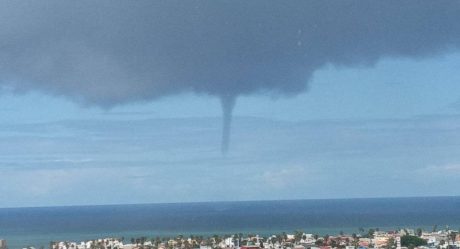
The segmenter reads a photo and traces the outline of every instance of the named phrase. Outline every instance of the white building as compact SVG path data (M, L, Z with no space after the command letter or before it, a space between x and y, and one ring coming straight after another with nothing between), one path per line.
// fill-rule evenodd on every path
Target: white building
M302 237L301 243L311 244L315 244L316 240L317 239L315 239L313 234L306 234L304 233Z

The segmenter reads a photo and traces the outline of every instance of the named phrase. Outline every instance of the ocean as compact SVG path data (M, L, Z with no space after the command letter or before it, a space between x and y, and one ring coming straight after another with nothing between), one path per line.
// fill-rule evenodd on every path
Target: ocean
M357 232L359 228L378 228L388 230L409 227L431 229L436 224L441 230L447 226L456 229L460 229L460 197L419 197L415 198L384 198L272 201L222 202L196 203L86 206L22 208L0 208L0 238L6 239L10 249L16 249L31 246L48 248L49 241L76 241L106 237L125 237L128 242L131 237L147 236L148 237L182 235L201 235L247 233L257 233L261 235L298 230L320 234L338 234L341 230L348 233Z

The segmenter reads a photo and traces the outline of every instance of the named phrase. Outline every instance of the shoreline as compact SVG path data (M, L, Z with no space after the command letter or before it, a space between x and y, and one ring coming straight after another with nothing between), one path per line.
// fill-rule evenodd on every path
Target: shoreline
M30 246L37 248L43 247L46 248L50 241L85 241L96 240L104 238L137 238L144 237L148 238L163 237L176 237L180 235L185 237L194 236L210 237L215 235L222 236L233 234L256 234L262 237L266 237L275 234L289 233L295 231L305 231L311 234L317 234L318 236L333 235L337 235L341 232L351 235L352 234L359 234L359 228L354 227L342 228L324 228L305 229L271 229L269 230L257 229L217 231L158 231L146 230L110 232L78 232L55 234L57 233L42 233L38 232L34 233L24 234L19 233L15 234L2 234L2 238L7 240L8 244L8 249L21 249ZM424 226L405 226L379 227L378 230L383 231L394 231L403 227L414 230L420 228L425 231L428 231L434 227L428 225ZM460 231L460 224L451 226L454 230L457 226ZM363 227L364 230L374 229L376 228ZM439 226L439 228L444 228L447 226Z
M15 249L19 248L34 249L108 249L260 249L264 248L271 249L371 249L415 249L455 249L460 248L460 229L456 230L448 228L440 230L436 224L429 230L418 228L405 228L387 231L380 228L358 229L358 233L348 233L344 231L332 234L318 234L307 231L299 230L264 235L257 233L237 233L221 235L215 234L206 236L197 234L193 235L176 234L171 236L159 235L131 237L118 236L103 237L81 240L51 240L45 245L36 246L30 245L19 247L12 245L0 249ZM6 241L0 241L3 247Z

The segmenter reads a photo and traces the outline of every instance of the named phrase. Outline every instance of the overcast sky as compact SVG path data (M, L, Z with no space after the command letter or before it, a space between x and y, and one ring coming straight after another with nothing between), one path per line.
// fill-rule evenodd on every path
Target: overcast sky
M100 2L51 2L47 4L36 2L1 2L0 15L0 65L0 207L165 202L413 196L459 195L460 163L460 23L459 2L384 2L325 1L260 2L192 1L185 3L172 1ZM222 114L221 99L236 98L229 151L224 157L221 152Z

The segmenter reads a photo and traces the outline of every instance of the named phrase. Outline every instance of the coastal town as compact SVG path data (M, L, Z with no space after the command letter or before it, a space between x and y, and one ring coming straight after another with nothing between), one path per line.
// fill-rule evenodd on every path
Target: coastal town
M150 238L146 237L132 238L108 238L77 242L64 241L58 242L49 242L49 249L260 249L264 248L269 249L381 249L460 249L460 231L451 229L437 230L435 226L432 231L425 231L421 229L402 229L394 231L381 231L378 228L366 230L360 228L358 233L347 234L342 232L336 235L320 235L298 231L291 233L274 234L269 236L262 236L255 234L211 235L213 236L195 236L191 235L187 237L180 235L173 237L156 237ZM8 248L5 240L0 240L0 249L6 249ZM23 249L35 249L35 247L30 246ZM46 248L41 245L40 249Z

